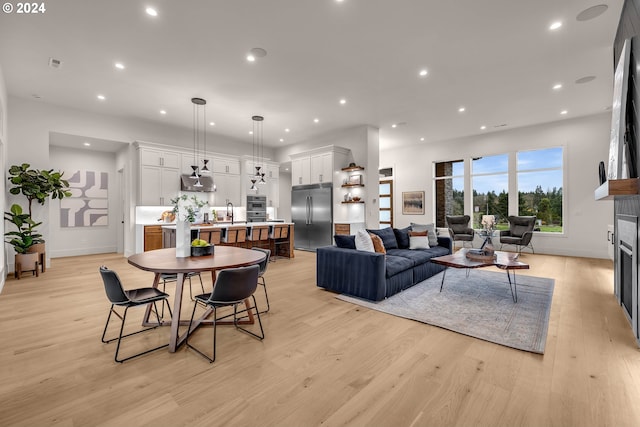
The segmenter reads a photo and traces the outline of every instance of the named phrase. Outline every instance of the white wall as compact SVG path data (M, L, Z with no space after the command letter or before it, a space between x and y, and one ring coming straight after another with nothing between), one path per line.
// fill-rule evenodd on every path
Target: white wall
M48 201L49 209L49 238L47 242L47 251L52 258L90 254L116 252L118 240L118 215L121 211L118 183L116 155L111 153L82 150L52 146L50 150L50 162L65 173L64 177L68 179L75 171L83 170L108 173L108 203L109 213L107 226L85 227L60 227L60 201L56 199Z
M8 141L7 136L8 118L7 120L8 101L7 92L2 69L0 66L0 175L3 179L7 176L6 172L7 146ZM2 244L0 248L0 260L2 261L0 267L0 292L2 291L5 281L8 269L7 266L8 256L5 250L5 244ZM3 213L7 202L7 192L5 192L5 196L0 199L0 208ZM1 229L4 242L5 223L3 220L0 228Z
M594 201L594 191L598 185L598 162L607 160L611 118L609 112L588 117L564 120L547 124L491 133L484 135L381 151L380 156L380 167L394 167L394 218L396 227L408 226L410 222L425 223L435 221L434 206L433 162L470 158L546 147L563 146L566 152L564 200L565 213L564 233L560 235L545 233L534 236L533 242L536 252L552 254L602 258L608 258L606 241L607 227L613 220L613 201ZM402 215L401 196L403 191L418 191L425 190L425 216Z

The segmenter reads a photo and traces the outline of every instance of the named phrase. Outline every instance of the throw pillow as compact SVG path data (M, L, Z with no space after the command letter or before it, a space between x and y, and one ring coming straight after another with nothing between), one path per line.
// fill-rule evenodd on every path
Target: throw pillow
M411 227L404 227L406 228L398 229L394 228L393 230L395 235L399 250L400 249L408 249L410 244L409 239L409 231L411 231Z
M410 231L409 234L410 244L409 249L429 249L430 247L428 239L429 232L425 231L418 232L416 231Z
M350 249L356 249L355 239L355 235L335 235L334 238L337 247L341 248Z
M373 244L375 252L379 253L386 254L386 252L382 239L377 235L376 234L370 233L371 240Z
M367 233L365 229L361 229L356 232L355 239L355 245L357 250L369 252L375 252L372 240L368 232Z
M392 228L388 227L389 228L385 228L374 230L366 230L370 233L373 233L381 238L383 243L386 250L394 249L398 249L398 243L396 237Z
M436 225L432 223L428 224L421 224L411 223L411 229L414 231L428 231L429 246L438 246L437 233L435 226Z

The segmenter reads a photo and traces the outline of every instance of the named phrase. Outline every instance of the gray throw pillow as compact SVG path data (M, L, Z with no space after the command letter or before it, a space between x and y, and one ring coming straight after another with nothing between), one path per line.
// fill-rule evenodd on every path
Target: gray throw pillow
M436 229L434 223L426 224L421 224L411 223L411 231L428 231L428 239L430 247L438 246L438 242Z

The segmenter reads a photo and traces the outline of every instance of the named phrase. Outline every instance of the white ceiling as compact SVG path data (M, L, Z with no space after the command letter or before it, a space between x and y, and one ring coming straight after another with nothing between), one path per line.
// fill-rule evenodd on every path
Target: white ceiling
M436 141L603 112L612 102L612 45L624 0L454 0L280 0L100 1L56 0L45 2L45 13L25 15L0 13L0 62L10 95L101 113L153 121L192 129L193 111L190 99L195 96L207 99L207 119L216 123L209 131L250 142L251 115L264 115L264 144L275 147L289 145L335 130L365 124L381 128L381 148ZM582 23L575 18L581 11L597 4L608 4L605 14ZM264 48L268 55L250 64L245 58L249 49ZM63 61L59 70L48 67L50 56ZM562 28L551 32L548 25L557 20L564 22ZM144 12L151 4L159 13L154 19ZM590 83L576 84L577 78L596 76ZM118 60L127 66L123 71L113 67ZM425 67L429 74L421 79L417 73ZM551 88L556 82L564 85L559 91ZM97 94L105 94L106 101L97 101ZM393 130L392 123L404 123Z

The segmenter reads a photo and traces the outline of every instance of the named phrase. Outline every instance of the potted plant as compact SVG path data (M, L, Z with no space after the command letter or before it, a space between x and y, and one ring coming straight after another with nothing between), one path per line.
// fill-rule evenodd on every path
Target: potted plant
M8 179L14 186L8 191L14 195L22 194L27 198L28 206L28 215L20 213L22 216L27 215L33 224L35 224L32 218L32 203L35 200L43 206L48 198L59 199L72 196L72 192L68 191L69 185L68 181L63 178L63 172L51 170L46 170L30 169L30 164L24 163L20 165L12 165L9 170L10 175ZM28 252L36 252L43 272L46 270L46 258L44 241L39 234L37 241L29 246Z
M62 178L64 173L59 171L47 170L30 169L30 164L24 163L21 165L14 165L10 167L9 172L10 176L8 179L15 186L8 191L14 195L23 194L27 199L29 216L32 217L32 203L35 199L43 206L49 197L61 199L65 197L69 197L73 194L68 190L69 186L68 181Z
M29 214L23 213L22 207L17 204L13 204L9 212L5 212L4 219L12 224L16 227L17 231L11 231L5 232L5 241L13 246L15 253L15 275L18 279L23 268L26 270L34 270L28 266L35 266L36 274L38 266L41 262L40 254L30 250L36 245L43 243L42 235L36 232L36 229L42 222L35 223Z

